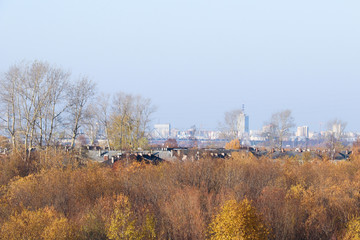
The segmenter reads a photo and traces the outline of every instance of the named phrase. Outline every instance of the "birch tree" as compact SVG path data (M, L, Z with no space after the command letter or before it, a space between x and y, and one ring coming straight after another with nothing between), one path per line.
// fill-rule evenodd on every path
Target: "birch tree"
M98 136L100 128L98 118L98 110L99 112L98 106L97 106L94 104L88 106L85 111L84 116L83 126L85 134L88 136L90 142L89 143L90 145L94 145Z
M109 134L110 114L110 99L111 95L102 93L98 98L97 101L97 108L96 112L97 119L102 128L103 128L106 141L108 149L111 150L110 143Z
M277 112L273 114L269 123L267 123L267 127L265 132L263 133L264 135L270 143L270 145L279 149L279 150L282 149L285 138L289 136L290 132L290 129L294 127L295 126L294 121L294 119L291 114L291 110L286 110L278 112Z
M341 142L341 137L343 137L345 129L347 124L339 119L330 120L327 124L328 129L325 144L328 150L330 160L334 160L335 158L336 152L340 151L344 148Z
M240 135L239 121L239 117L243 112L243 110L239 109L238 109L227 112L225 112L224 117L224 121L220 124L221 136L226 139L231 140L235 139L239 139Z
M53 142L54 135L57 133L57 129L62 127L62 120L61 115L64 113L68 106L66 102L66 92L69 86L69 80L70 73L66 72L59 68L51 68L48 72L45 86L48 91L49 92L44 106L41 111L38 123L39 133L38 146L50 146Z
M2 118L4 126L6 131L9 135L11 139L12 148L16 150L16 140L18 132L19 118L18 113L19 115L19 99L17 93L17 89L21 76L21 71L19 66L13 65L9 69L4 75L0 82L1 86L1 91L0 93L2 110L5 114L4 118Z
M20 139L23 145L26 150L30 149L35 145L41 146L45 143L48 146L52 139L59 117L66 107L63 103L63 94L66 88L68 79L70 74L59 68L50 66L47 62L34 61L30 63L23 62L11 66L4 76L1 81L1 104L6 116L2 119L6 126L6 130L10 137L13 149L17 149L17 144L16 139Z
M84 76L74 83L70 85L67 98L69 109L68 107L69 121L69 126L71 130L71 147L75 147L75 141L79 134L79 130L81 126L84 122L85 112L88 105L90 101L94 96L95 92L95 83L88 79L89 78Z
M133 149L142 148L146 146L147 142L147 132L151 114L155 111L155 107L152 104L150 99L144 98L140 96L134 96L130 94L119 93L115 95L113 103L112 112L110 118L110 130L109 135L110 141L115 148L126 149Z

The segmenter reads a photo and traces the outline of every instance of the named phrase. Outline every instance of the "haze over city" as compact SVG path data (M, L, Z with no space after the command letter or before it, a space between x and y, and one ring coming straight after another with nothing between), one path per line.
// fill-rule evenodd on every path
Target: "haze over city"
M0 240L39 239L133 239L214 240L235 239L269 240L360 239L360 121L359 107L360 97L360 0L299 0L154 0L102 1L0 0Z
M276 110L290 109L297 125L308 125L312 131L319 131L321 123L337 118L347 122L347 131L360 131L360 121L359 108L356 104L360 99L358 92L360 88L360 58L359 1L300 1L296 2L282 1L210 1L201 0L149 1L25 1L15 0L11 1L0 1L0 73L4 72L13 64L25 60L31 61L36 59L48 62L69 70L76 76L84 74L97 83L98 92L115 93L121 91L150 98L157 109L153 116L153 123L170 123L174 126L185 129L193 125L203 128L216 129L225 112L241 108L244 103L246 112L250 117L250 129L260 129Z

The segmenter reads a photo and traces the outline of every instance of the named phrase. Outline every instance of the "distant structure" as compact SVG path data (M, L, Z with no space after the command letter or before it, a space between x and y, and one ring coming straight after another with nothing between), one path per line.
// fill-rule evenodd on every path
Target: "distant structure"
M248 135L249 135L249 116L247 116L244 112L244 107L243 110L239 115L237 118L237 128L238 136L239 138L243 138Z
M342 130L342 124L340 123L334 123L332 126L332 131L331 131L337 138L341 136Z
M162 139L166 139L170 137L171 133L171 125L169 124L155 124L154 127L152 134L152 137L155 138Z
M297 128L296 137L300 137L309 138L309 130L308 126L300 126L298 127Z

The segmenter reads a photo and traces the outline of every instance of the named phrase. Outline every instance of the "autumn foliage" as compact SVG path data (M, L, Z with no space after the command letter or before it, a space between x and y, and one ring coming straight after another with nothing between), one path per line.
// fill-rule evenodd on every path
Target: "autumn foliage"
M62 216L51 208L46 208L48 207L34 211L30 211L25 209L20 213L16 213L9 218L3 225L1 229L1 238L10 240L27 239L31 240L42 239L70 239L75 237L68 219Z
M233 140L225 144L225 149L232 150L237 150L241 148L240 140L238 139L233 139Z
M269 232L267 228L262 221L255 208L251 204L249 200L245 198L244 200L239 203L235 200L230 200L226 202L221 208L220 213L215 216L213 220L210 224L210 240L248 240L267 239Z
M360 159L358 155L351 155L351 161L335 162L310 159L304 163L295 158L285 159L275 159L236 156L228 159L201 159L197 161L163 163L157 166L139 163L119 164L114 168L89 161L74 153L54 152L37 152L29 162L24 163L19 156L4 156L0 161L0 239L247 239L355 239L359 237L360 197Z

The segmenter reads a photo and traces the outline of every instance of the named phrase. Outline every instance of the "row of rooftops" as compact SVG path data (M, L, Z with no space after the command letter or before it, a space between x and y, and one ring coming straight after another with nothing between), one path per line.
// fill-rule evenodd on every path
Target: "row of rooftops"
M207 149L181 148L163 148L153 149L149 151L115 151L89 150L88 157L96 161L112 164L119 160L134 161L143 161L154 164L165 161L195 161L205 157L216 158L224 158L224 159L232 157L234 152L238 152L243 157L252 155L258 158L263 157L268 157L272 159L287 158L298 158L300 161L304 159L304 154L307 153L306 157L312 159L323 159L328 153L328 151L310 150L309 149L305 150L301 149L289 150L282 149L281 151L270 150L270 151L263 149L248 147L244 147L238 150L229 150L220 148L218 149L211 148ZM334 160L348 160L351 155L352 151L342 151L334 154Z

